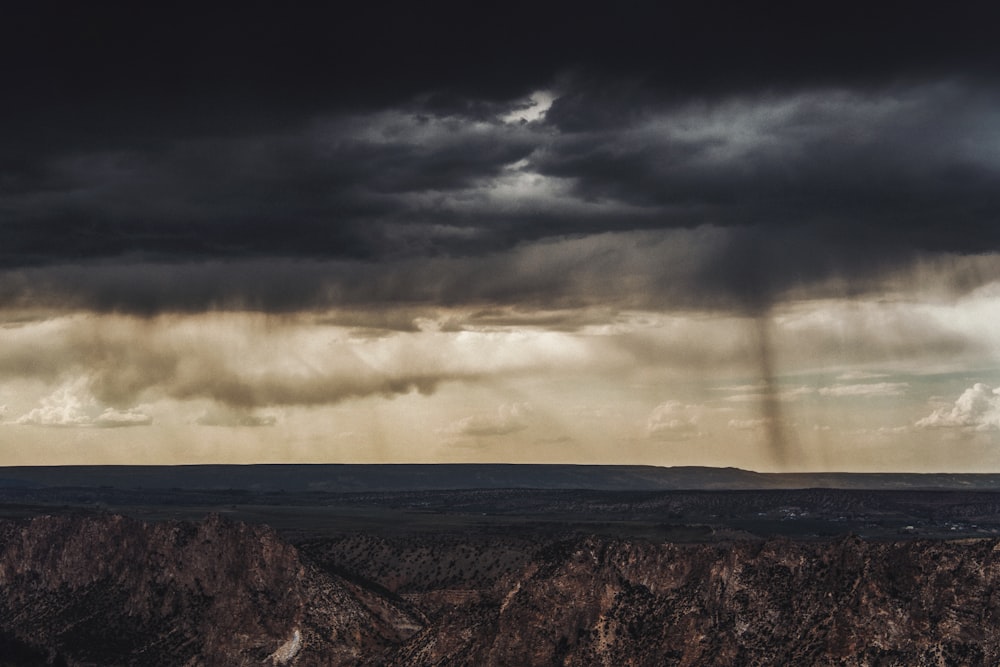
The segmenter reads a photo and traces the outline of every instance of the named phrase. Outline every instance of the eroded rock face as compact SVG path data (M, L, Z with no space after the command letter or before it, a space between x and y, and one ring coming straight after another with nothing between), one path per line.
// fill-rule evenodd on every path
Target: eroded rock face
M363 656L375 656L406 638L420 627L415 620L386 601L354 590L354 585L302 563L295 548L281 541L272 530L210 518L198 524L172 522L147 524L118 516L96 518L40 517L23 524L0 522L0 626L19 642L46 649L51 661L62 660L72 665L172 665L353 664Z
M1000 540L878 542L847 538L824 542L778 540L729 544L680 545L594 538L542 541L501 538L430 540L426 536L374 539L362 536L303 544L303 553L281 540L273 531L211 518L200 523L144 523L117 517L43 517L24 522L0 522L0 648L24 664L113 665L475 665L479 666L584 665L1000 665Z
M477 638L451 653L463 656L459 662L434 652L434 626L409 643L397 664L558 665L1000 665L1000 546L996 541L872 543L850 538L821 544L785 541L703 546L656 545L592 539L554 545L542 551L500 598L493 613L479 616Z

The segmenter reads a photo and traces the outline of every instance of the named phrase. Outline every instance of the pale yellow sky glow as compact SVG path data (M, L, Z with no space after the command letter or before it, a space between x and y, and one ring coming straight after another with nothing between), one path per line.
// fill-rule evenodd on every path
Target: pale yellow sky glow
M769 386L760 364L761 322L756 317L689 311L429 307L377 313L345 310L276 315L241 312L214 312L143 317L97 313L8 311L0 333L1 465L253 462L558 462L672 465L729 465L752 469L925 470L1000 470L1000 369L1000 282L948 299L927 292L879 293L860 298L814 298L774 305L765 320L773 377ZM786 443L780 457L772 442L778 432ZM776 413L763 408L770 399L780 407Z

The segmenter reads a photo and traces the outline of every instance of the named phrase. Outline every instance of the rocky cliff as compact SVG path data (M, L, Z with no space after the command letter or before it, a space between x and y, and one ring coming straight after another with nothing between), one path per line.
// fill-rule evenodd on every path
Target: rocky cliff
M357 534L289 546L271 530L210 518L199 523L144 523L118 516L44 517L0 524L0 664L135 665L686 665L1000 665L1000 543L996 540L867 542L853 537L821 542L778 540L724 544L682 545L594 538L545 540L496 535L438 538L409 535L391 538Z
M561 665L1000 665L1000 547L995 542L870 544L851 537L833 543L815 544L775 541L759 544L683 547L589 540L553 545L537 554L519 576L496 588L493 604L475 606L480 615L449 613L444 619L454 627L432 626L408 643L396 664ZM459 637L465 619L474 619L470 642L449 648L450 656L435 650L440 636Z
M382 583L417 604L429 618L425 628L400 647L390 665L651 665L899 665L1000 665L1000 540L866 542L854 536L828 541L775 540L724 544L683 545L589 538L533 544L518 554L504 538L440 544L439 560L425 562L428 544L361 537L309 548L320 562L337 562Z
M226 522L214 516L198 524L171 522L148 524L116 516L96 518L40 517L24 523L0 522L0 626L11 643L44 650L47 660L75 665L178 665L351 664L364 657L369 660L403 641L420 627L413 616L383 597L301 561L296 550L266 528Z

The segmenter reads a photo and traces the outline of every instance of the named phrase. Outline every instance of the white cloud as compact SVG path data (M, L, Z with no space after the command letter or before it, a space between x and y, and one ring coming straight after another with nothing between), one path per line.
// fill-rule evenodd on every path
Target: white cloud
M696 438L702 435L698 428L696 416L690 414L691 407L676 401L671 400L656 406L652 411L647 421L646 431L650 438L665 440L684 440Z
M852 397L861 396L865 397L880 396L902 396L910 386L905 382L881 382L879 383L839 384L818 389L821 396L840 397Z
M950 408L939 408L930 415L917 421L915 425L920 428L960 428L976 431L985 431L1000 430L1000 389L995 389L983 383L976 383L973 387L966 389Z
M494 414L482 413L465 417L438 431L442 434L457 437L485 437L506 435L526 429L532 410L528 403L521 402L501 405Z
M120 410L102 405L95 400L90 391L88 378L81 377L66 382L51 394L41 400L41 405L21 416L15 423L25 425L59 427L88 427L111 428L148 425L152 423L152 417L138 409Z
M533 92L528 99L519 105L512 111L502 116L501 119L504 123L513 124L524 122L531 122L539 120L543 118L555 100L555 96L552 92L545 90Z

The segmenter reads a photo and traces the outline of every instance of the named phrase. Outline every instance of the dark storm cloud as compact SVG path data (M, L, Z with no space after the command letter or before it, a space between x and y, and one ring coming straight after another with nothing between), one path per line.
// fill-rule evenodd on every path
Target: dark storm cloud
M396 251L381 229L397 220L419 218L405 199L408 193L429 191L447 193L496 174L503 166L523 158L530 149L522 130L497 124L484 129L459 119L387 112L363 117L340 118L310 125L286 135L183 141L157 151L134 150L66 155L36 166L30 187L21 181L0 190L0 200L10 219L0 257L5 264L36 264L62 258L83 259L139 252L156 257L197 258L271 255L333 257L371 257Z
M881 97L831 90L644 109L621 117L616 125L564 131L559 122L579 100L556 100L549 123L519 126L458 116L433 116L414 109L333 118L281 135L183 141L158 151L137 150L66 155L32 167L30 177L13 174L0 194L7 221L0 259L9 266L143 253L153 259L221 258L262 255L378 259L399 254L435 252L484 252L543 237L634 228L715 225L760 227L765 234L818 235L832 248L879 245L932 250L982 251L995 249L1000 233L992 222L1000 208L997 95L942 84L888 91ZM552 177L541 185L566 187L557 193L510 190L506 200L497 200L498 185L519 175ZM584 106L598 109L601 100L590 100Z
M133 121L117 131L126 135L143 125L143 116L172 116L172 124L200 129L265 122L337 106L367 107L391 105L432 90L443 100L456 93L470 99L509 99L573 67L618 78L622 73L640 75L680 95L763 87L884 81L902 76L990 72L997 62L992 4L967 2L923 9L911 4L843 2L823 8L785 1L764 6L725 2L683 3L637 2L585 11L575 2L509 2L488 10L458 2L423 4L392 2L296 5L277 2L149 3L100 2L90 3L14 0L6 5L2 35L3 62L13 64L5 81L21 104L7 106L5 113L27 119L27 111L45 110L36 127L55 117L112 129L123 116ZM103 120L97 111L114 113Z
M599 118L581 127L573 109L600 110L601 98L558 99L548 117L558 127L567 116L575 127L537 157L535 164L542 173L573 179L579 197L606 198L659 208L663 219L679 224L763 225L781 228L815 226L819 232L863 234L877 240L881 234L912 246L936 249L995 248L998 237L987 222L1000 208L996 186L1000 177L997 106L1000 96L991 88L970 88L957 82L883 89L874 94L842 89L812 89L784 95L765 94L730 98L712 103L697 101L674 107L642 107L640 100L631 113L615 113L615 123Z
M228 8L88 6L15 3L3 28L3 61L12 63L0 133L0 298L5 304L48 303L138 312L219 307L290 311L345 302L525 303L555 307L579 305L587 289L625 301L763 310L790 288L843 276L861 287L930 252L983 253L1000 248L1000 130L997 55L989 18L981 9L955 8L928 14L842 5L825 17L793 7L680 9L643 4L599 14L506 5L488 17L456 5L432 10L368 5L338 12L255 3ZM690 249L672 250L669 234L655 243L664 255L633 257L621 244L605 251L572 241L588 237L620 241L619 232L701 228ZM509 112L528 109L530 92L548 88L557 98L543 120L505 123ZM601 282L601 270L619 274L623 255L636 262L623 271L638 279ZM633 297L635 287L656 292Z
M318 310L320 322L367 330L369 334L418 330L418 320L439 317L438 309L472 308L468 312L447 314L440 324L446 330L516 326L572 331L598 322L612 322L619 312L635 309L733 310L752 315L764 314L774 301L785 299L840 298L883 291L949 298L1000 279L1000 265L993 255L965 256L952 254L926 257L904 269L876 264L844 276L835 265L821 270L808 263L820 252L805 242L750 259L738 252L749 240L725 228L602 234L522 245L510 251L481 257L411 258L388 261L302 261L275 259L158 264L109 262L27 268L0 274L0 305L10 314L4 319L13 325L68 308L151 316L161 312L199 312L209 310L243 310L278 313ZM810 281L795 279L796 268ZM774 272L763 270L772 262L778 263Z
M685 260L696 263L719 242L720 232L684 232L676 244L653 233L604 235L524 245L509 252L481 257L415 258L381 261L308 261L266 258L235 261L157 263L107 261L24 268L0 275L0 305L16 308L46 307L128 312L149 315L162 311L195 312L211 309L286 312L335 307L376 308L384 306L459 306L471 304L522 304L529 308L577 308L611 302L615 307L638 307L669 304L690 304L698 294L687 294L692 276ZM381 322L391 330L412 329L412 317L410 327L399 321ZM357 322L337 320L349 326L380 321L368 315Z

